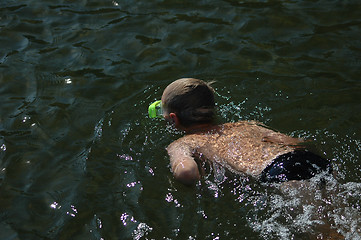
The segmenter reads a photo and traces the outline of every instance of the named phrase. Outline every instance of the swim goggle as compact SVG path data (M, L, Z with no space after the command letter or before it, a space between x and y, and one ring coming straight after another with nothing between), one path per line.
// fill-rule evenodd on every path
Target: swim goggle
M159 100L154 102L149 106L148 110L149 116L150 118L163 117L163 112L162 107L161 100Z

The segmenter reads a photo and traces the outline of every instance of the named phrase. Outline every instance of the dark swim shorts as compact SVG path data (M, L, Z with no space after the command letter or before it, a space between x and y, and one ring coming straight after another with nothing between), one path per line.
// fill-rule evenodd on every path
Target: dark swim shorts
M279 156L268 166L262 172L260 180L264 182L283 182L293 180L304 180L309 179L318 174L322 172L332 173L332 167L330 161L319 156L311 152L304 150L296 150L296 151L284 154Z

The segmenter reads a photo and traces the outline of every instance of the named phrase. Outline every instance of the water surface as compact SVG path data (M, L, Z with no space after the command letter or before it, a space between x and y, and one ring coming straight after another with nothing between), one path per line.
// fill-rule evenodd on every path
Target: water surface
M310 239L342 236L347 239L361 239L361 182L360 160L361 142L361 80L360 5L358 1L164 1L160 0L138 1L83 0L79 1L26 1L2 0L0 7L0 239ZM220 121L257 120L287 134L312 140L315 149L332 160L336 175L321 189L316 180L299 187L260 184L255 180L242 177L231 178L221 169L216 168L193 188L187 188L174 181L170 171L165 146L182 135L161 121L147 118L147 105L160 97L163 90L170 82L181 77L194 77L206 80L215 80Z

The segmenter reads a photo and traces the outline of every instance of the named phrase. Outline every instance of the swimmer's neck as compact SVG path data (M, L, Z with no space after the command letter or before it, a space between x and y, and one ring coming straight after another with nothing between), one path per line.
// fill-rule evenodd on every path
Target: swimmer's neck
M212 123L205 123L203 124L199 124L188 127L182 127L181 131L182 130L187 134L205 133L218 128L218 125L216 125Z
M183 131L187 134L205 133L219 128L213 121L206 123L194 124L190 126L183 126L181 123L181 122L176 113L171 112L166 118L167 119L174 124L175 128L176 128Z

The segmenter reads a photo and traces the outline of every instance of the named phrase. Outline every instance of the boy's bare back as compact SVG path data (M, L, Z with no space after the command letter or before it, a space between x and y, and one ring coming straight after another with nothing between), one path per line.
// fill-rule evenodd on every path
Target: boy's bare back
M193 161L197 159L218 163L232 171L258 177L261 173L276 157L294 150L296 145L302 141L299 139L293 138L275 131L269 129L257 122L252 122L243 121L235 123L228 123L221 125L215 126L210 129L192 134L189 134L175 141L169 145L167 149L169 154L173 172L178 164L184 161Z

